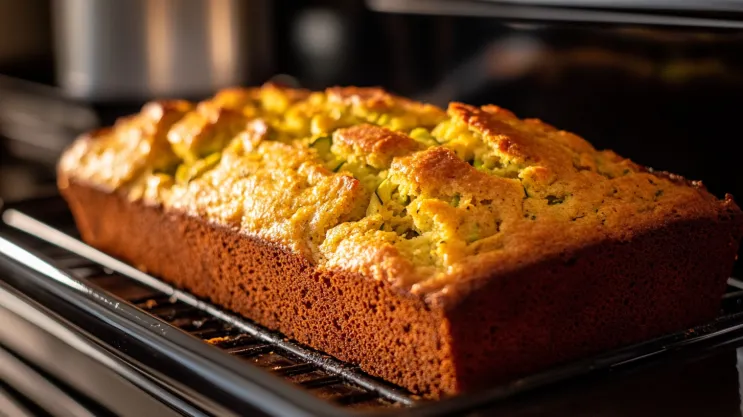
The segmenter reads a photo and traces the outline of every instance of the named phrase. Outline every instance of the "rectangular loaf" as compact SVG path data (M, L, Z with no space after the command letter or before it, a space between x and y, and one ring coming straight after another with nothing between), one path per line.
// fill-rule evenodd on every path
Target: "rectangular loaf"
M475 107L453 102L447 111L394 96L378 89L336 88L314 93L268 85L261 88L228 90L198 105L180 101L149 103L141 113L77 140L64 154L59 164L59 184L85 241L152 274L310 346L361 366L364 370L427 397L449 395L508 380L593 353L683 329L715 317L743 232L743 215L730 196L718 201L698 183L643 168L609 151L596 151L585 140L536 120L522 120L496 106Z

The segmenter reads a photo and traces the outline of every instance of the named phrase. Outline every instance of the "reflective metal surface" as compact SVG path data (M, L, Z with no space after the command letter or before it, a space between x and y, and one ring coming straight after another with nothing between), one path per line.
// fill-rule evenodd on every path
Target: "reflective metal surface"
M121 416L133 416L154 415L166 417L177 415L169 405L148 395L113 370L117 367L126 366L76 336L73 330L60 323L48 312L0 282L0 375L0 380L5 386L6 402L14 401L16 408L27 410L32 415L68 416L83 417L116 415ZM204 415L191 408L191 415ZM9 409L0 408L0 415Z
M743 5L736 2L687 2L679 0L672 2L629 1L573 0L562 1L534 0L497 1L449 0L367 0L369 7L378 11L396 13L410 13L435 15L488 17L501 19L538 20L557 22L579 22L690 27L700 27L718 29L743 29L743 20L740 15ZM711 11L726 12L720 16L711 16L682 15L688 11L709 13Z
M54 10L59 83L68 94L75 97L100 100L202 95L223 87L249 82L255 71L267 62L265 43L269 41L267 33L254 33L266 20L266 1L214 0L55 0Z

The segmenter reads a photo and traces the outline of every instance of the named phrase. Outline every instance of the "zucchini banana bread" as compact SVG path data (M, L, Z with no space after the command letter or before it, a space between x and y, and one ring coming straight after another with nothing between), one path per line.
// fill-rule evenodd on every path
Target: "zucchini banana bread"
M598 151L582 138L534 119L520 119L501 107L450 103L448 110L398 97L376 88L336 87L319 93L267 85L260 88L227 89L204 102L162 101L146 104L140 113L78 139L63 155L59 164L59 187L69 204L85 241L142 269L308 345L328 353L423 396L437 397L504 381L571 359L689 327L715 317L743 232L743 216L730 195L719 201L699 183L644 168L609 151Z

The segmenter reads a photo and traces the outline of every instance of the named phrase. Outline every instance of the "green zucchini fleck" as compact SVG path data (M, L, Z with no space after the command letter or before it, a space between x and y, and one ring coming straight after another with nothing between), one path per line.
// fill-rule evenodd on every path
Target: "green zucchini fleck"
M221 152L215 152L201 159L197 160L191 164L181 164L177 169L175 175L176 181L180 183L186 183L201 176L207 171L211 169L218 164L221 159Z
M178 183L186 183L189 181L190 177L190 167L186 164L182 164L178 166L178 167L175 174L175 178Z
M469 233L466 239L466 243L471 243L480 239L480 228L479 224L475 223Z
M392 183L389 179L384 179L376 190L376 194L380 199L382 203L387 203L392 197L393 192L397 189L397 185Z
M460 194L456 193L458 194L455 194L452 200L451 205L454 207L458 207L461 199Z
M318 153L321 157L327 157L331 152L332 142L332 138L329 136L325 136L317 139L310 144L310 147L316 149Z
M324 165L331 171L334 172L338 172L341 167L345 162L345 161L337 159L333 159L328 162Z
M376 194L377 193L373 193L371 197L370 203L367 209L367 211L366 215L368 216L376 214L380 211L383 206L382 202Z
M379 116L376 121L376 124L382 126L389 124L391 120L391 116L388 114L383 114Z
M331 171L338 173L336 172L340 172L342 168L346 165L346 162L342 162Z
M410 132L409 136L418 142L423 144L428 147L437 146L440 144L433 138L427 129L418 127L414 129Z

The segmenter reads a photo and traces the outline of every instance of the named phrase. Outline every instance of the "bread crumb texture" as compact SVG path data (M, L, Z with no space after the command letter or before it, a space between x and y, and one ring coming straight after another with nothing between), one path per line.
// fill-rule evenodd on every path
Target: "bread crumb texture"
M446 110L389 94L378 88L336 87L318 93L268 84L258 88L221 90L214 98L196 104L184 101L159 101L146 104L139 114L118 120L115 125L79 138L63 155L59 167L61 178L73 178L105 190L125 193L129 199L192 215L284 246L323 269L339 268L364 275L422 295L445 291L448 285L471 278L472 265L484 271L503 265L513 265L607 238L622 239L643 228L678 218L708 217L738 209L729 196L719 201L699 184L644 168L610 151L597 151L584 139L535 119L520 119L507 110L493 105L479 107L453 102Z

